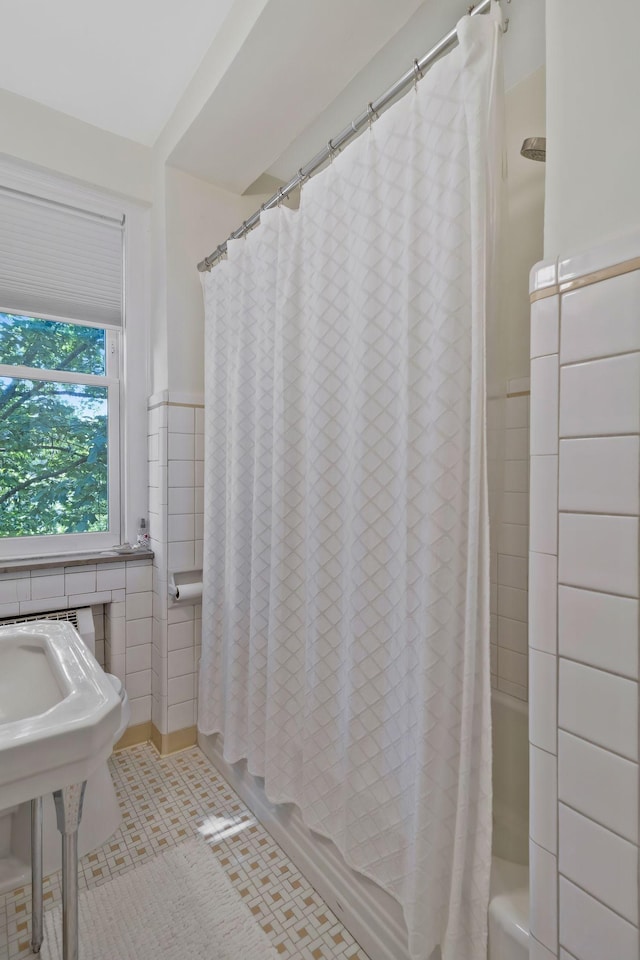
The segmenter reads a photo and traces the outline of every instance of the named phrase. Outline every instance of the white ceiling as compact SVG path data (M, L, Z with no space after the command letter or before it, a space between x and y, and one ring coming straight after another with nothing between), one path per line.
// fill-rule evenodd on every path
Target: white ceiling
M0 87L127 138L150 146L156 140L235 0L110 0L106 3L81 0L0 0L3 27L0 31Z

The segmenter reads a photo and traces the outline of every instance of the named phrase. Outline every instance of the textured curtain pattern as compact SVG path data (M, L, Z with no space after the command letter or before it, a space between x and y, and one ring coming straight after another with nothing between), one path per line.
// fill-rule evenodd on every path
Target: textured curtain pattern
M427 78L303 189L300 210L274 209L248 238L230 243L228 257L206 277L206 489L203 645L200 675L199 729L222 734L227 761L246 760L272 802L296 802L308 826L335 842L348 863L394 895L405 910L411 958L426 960L438 944L445 960L485 960L491 824L488 523L485 448L484 350L490 141L499 26L491 16L461 20L458 47L432 69Z

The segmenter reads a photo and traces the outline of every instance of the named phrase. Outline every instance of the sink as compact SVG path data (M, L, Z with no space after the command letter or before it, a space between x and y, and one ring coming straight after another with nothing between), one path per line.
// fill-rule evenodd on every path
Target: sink
M0 810L85 780L109 756L120 719L120 700L107 676L87 649L71 623L45 620L0 627Z

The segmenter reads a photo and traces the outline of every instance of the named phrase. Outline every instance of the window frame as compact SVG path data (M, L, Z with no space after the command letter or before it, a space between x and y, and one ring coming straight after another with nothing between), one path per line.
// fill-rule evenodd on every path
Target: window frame
M119 462L120 520L120 542L134 542L140 517L148 517L147 406L149 391L151 363L150 346L150 300L148 287L150 272L150 204L116 195L97 187L88 186L63 175L46 171L19 160L0 156L0 184L9 188L24 191L51 201L70 205L90 213L123 220L123 308L122 325L119 331L119 389L117 399L120 424L119 444L112 449ZM43 536L36 548L34 537L0 539L0 560L25 559L53 555L73 556L88 551L99 552L86 544L87 533L66 534L62 549L56 535ZM42 319L65 320L52 315L41 314ZM88 324L107 330L109 325ZM116 541L111 540L108 547L112 547Z
M120 416L121 368L121 334L117 328L48 315L29 318L49 320L75 326L91 327L105 331L105 375L86 374L52 368L34 367L0 363L0 377L103 387L107 389L107 408L108 412L107 429L108 472L107 477L109 526L106 531L78 532L63 534L48 534L13 537L0 537L0 551L8 550L12 556L26 556L44 552L66 553L79 549L83 552L104 550L120 543L122 526L120 466L121 433ZM0 313L14 313L4 309L0 304Z

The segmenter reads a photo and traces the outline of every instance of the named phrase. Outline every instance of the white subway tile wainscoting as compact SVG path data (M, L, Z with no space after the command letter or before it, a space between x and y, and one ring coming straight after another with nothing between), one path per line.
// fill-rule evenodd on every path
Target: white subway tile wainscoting
M11 618L88 607L92 607L96 632L96 657L106 671L114 674L124 683L131 705L130 727L150 724L151 716L152 578L152 558L150 553L130 556L121 561L97 557L91 562L76 562L65 566L63 561L55 566L45 567L39 562L20 561L20 568L0 574L0 618Z
M559 272L549 262L533 273L531 321L532 393L531 549L529 574L530 650L531 834L531 927L534 938L531 955L562 960L636 960L640 954L638 927L638 640L640 481L640 270L623 263L615 275L614 245L562 263ZM608 273L584 277L583 272L608 269ZM640 235L636 236L636 256L640 255Z
M152 734L157 747L169 749L169 743L185 746L196 740L197 672L201 642L201 604L174 602L168 592L171 574L202 569L204 484L203 472L204 440L203 397L165 392L150 398L148 414L150 528L154 559L152 588L153 648L151 663L152 689ZM179 741L166 739L180 737Z

